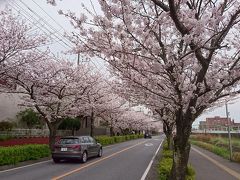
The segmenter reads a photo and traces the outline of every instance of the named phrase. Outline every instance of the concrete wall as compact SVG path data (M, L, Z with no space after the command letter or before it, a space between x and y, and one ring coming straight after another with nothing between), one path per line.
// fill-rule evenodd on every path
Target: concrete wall
M16 114L20 111L24 109L23 107L18 106L18 105L21 101L19 95L17 94L6 94L0 93L0 121L6 120L10 120L11 121L16 119Z

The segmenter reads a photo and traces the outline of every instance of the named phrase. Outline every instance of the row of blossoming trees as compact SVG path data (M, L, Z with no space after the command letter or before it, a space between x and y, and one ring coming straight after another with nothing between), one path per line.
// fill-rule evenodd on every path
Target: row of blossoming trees
M206 0L98 0L102 12L96 12L94 8L88 9L85 14L76 17L74 13L59 12L70 19L79 32L74 35L79 37L76 41L74 38L69 37L76 46L77 51L85 54L86 56L102 58L110 64L112 71L116 76L121 78L121 83L125 86L126 94L133 94L133 98L149 106L165 121L176 126L176 134L173 145L174 155L174 162L170 179L185 179L186 170L190 149L190 145L188 141L191 131L191 126L197 117L203 113L203 111L218 104L222 100L239 94L240 66L240 35L239 31L240 25L240 4L239 0L218 0L218 1ZM55 3L55 0L49 0L50 3Z
M88 64L84 64L76 65L68 60L56 58L52 56L49 49L43 51L43 47L49 40L41 34L37 32L23 20L8 9L6 9L0 12L0 89L1 93L18 93L22 99L20 105L33 108L42 116L42 120L47 124L50 131L50 147L53 148L57 129L64 118L68 117L87 116L91 118L91 129L93 134L94 122L95 117L100 117L108 123L111 129L111 135L118 129L130 128L138 130L143 129L151 120L142 113L133 111L128 107L126 107L126 101L115 93L110 83L104 76Z

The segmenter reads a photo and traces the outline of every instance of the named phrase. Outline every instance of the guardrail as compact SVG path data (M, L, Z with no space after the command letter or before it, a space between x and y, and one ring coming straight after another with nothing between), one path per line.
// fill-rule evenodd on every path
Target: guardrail
M198 133L205 134L203 133L210 134L226 134L229 132L227 131L213 130L192 130L192 133ZM230 133L233 134L240 134L240 130L231 130Z

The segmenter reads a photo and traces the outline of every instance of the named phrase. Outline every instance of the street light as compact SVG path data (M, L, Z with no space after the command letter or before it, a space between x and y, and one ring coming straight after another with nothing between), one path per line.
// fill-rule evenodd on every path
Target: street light
M229 144L230 156L230 160L232 160L232 146L231 139L230 126L230 122L231 124L229 117L228 107L227 100L225 102L226 109L226 113L228 124L228 136Z

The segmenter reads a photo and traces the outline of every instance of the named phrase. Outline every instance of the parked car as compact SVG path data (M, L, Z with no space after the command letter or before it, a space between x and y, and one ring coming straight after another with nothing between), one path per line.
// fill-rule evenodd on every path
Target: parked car
M66 137L62 137L54 146L54 150L52 153L52 158L55 163L57 163L61 160L75 159L79 160L83 163L85 163L89 157L93 157L96 156L101 157L102 155L102 146L99 142L98 144L95 139L90 136L68 136Z
M152 138L152 135L149 133L145 133L144 136L144 138Z

